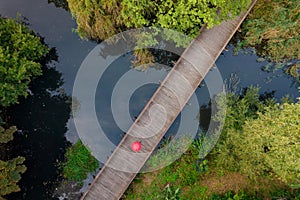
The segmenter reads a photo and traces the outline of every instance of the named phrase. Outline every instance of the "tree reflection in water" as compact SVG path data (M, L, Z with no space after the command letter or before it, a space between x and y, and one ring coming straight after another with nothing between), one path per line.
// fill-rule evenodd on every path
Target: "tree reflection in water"
M49 199L54 188L61 179L58 163L63 160L63 156L68 145L69 145L65 138L64 133L67 131L66 124L70 116L71 98L65 94L61 87L63 83L62 74L55 69L53 61L57 61L57 56L56 51L54 47L43 62L43 75L33 80L30 86L30 93L27 98L21 99L19 104L11 107L7 113L10 119L10 123L16 125L19 130L15 135L15 139L10 144L11 157L15 157L19 155L26 157L25 165L27 166L27 170L23 175L19 184L21 188L20 192L9 195L7 199Z

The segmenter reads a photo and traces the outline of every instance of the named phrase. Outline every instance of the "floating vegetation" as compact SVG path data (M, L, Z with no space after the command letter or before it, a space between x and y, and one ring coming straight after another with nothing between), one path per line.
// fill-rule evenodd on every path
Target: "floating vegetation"
M285 72L289 74L293 77L295 78L299 78L300 72L300 63L295 63L292 65L287 67L285 71Z

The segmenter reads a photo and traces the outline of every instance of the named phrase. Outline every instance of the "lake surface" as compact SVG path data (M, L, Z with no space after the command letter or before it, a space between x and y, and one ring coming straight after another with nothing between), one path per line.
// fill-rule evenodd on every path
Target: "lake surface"
M61 179L58 163L63 160L63 156L66 149L70 144L65 136L72 141L76 140L76 133L70 113L70 105L73 85L77 71L85 57L98 44L94 42L81 40L74 31L76 24L69 12L45 0L0 0L0 13L2 17L14 18L19 13L26 18L30 28L43 37L48 46L55 49L53 54L58 56L57 61L49 59L44 68L44 74L33 82L30 88L32 94L26 99L22 99L19 105L13 106L8 113L10 123L16 125L19 130L15 136L15 140L8 145L11 153L9 157L13 158L18 155L26 156L27 171L22 177L20 184L22 191L8 196L10 200L23 199L37 200L44 199L53 199L52 194ZM269 62L257 62L258 57L254 54L239 53L236 57L233 53L233 47L229 45L228 50L223 52L216 63L224 79L228 79L233 76L240 80L239 89L250 85L259 86L262 94L266 92L274 92L274 96L278 99L287 94L295 99L299 93L293 79L279 70L273 73L267 73L261 69ZM122 130L117 126L110 109L111 95L113 90L113 86L124 73L130 69L130 61L131 55L130 53L118 59L108 70L98 86L96 96L96 109L98 118L108 134L108 138L116 144L122 137ZM167 73L168 68L156 69L159 74L156 83L144 85L134 92L129 102L130 117L134 120L160 83L159 82ZM205 109L209 101L208 89L204 86L195 91L201 108L200 123L204 129L209 122L210 112ZM185 120L184 130L188 130L189 124L198 123L200 117L190 108L185 108L185 112L190 114L192 120ZM166 135L177 133L181 118L180 114ZM156 70L152 69L147 72L136 72L141 76L153 74ZM55 1L59 3L64 1Z

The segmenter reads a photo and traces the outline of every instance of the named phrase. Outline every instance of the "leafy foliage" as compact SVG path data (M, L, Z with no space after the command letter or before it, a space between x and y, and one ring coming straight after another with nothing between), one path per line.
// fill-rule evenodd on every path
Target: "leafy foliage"
M300 187L300 107L300 103L291 104L285 103L284 104L266 108L264 113L258 113L258 118L247 120L241 133L236 135L240 138L234 143L236 149L240 151L237 155L242 160L241 167L242 171L249 174L260 175L266 172L273 172L284 182L288 184L292 187Z
M177 1L169 0L165 0L167 1L162 1L162 5L158 6L157 20L157 24L165 28L174 29L181 32L186 33L193 37L199 33L199 30L203 24L207 24L207 27L210 28L221 23L224 20L230 19L239 14L241 10L245 9L249 5L250 1L245 0L239 1L226 1L222 0L204 1L199 1L181 0Z
M172 189L174 188L172 188L168 185L165 190L165 196L160 199L169 200L179 200L180 198L179 199L180 188Z
M14 126L9 127L11 128L5 129L1 126L0 127L0 144L2 143L6 143L12 140L13 140L13 136L14 132L18 131L16 130L18 129Z
M217 100L217 105L222 106L227 105L226 112L226 116L224 126L219 140L216 146L213 150L212 154L216 155L216 159L214 162L218 165L230 170L235 171L239 170L239 162L237 162L236 157L237 157L231 136L236 135L236 131L240 131L244 125L246 120L253 118L257 118L257 111L263 111L265 106L274 104L273 100L267 100L264 102L260 101L258 93L258 88L250 87L244 91L244 94L240 95L234 95L233 93L227 94L226 98L220 96Z
M228 100L228 104L227 115L222 137L214 151L217 156L216 163L221 166L231 170L239 171L244 173L255 179L259 176L268 176L274 173L284 182L293 186L299 186L299 171L300 167L299 157L300 147L299 143L300 137L300 107L299 103L285 103L289 100L283 99L283 105L275 104L273 100L269 100L261 101L258 95L258 90L253 88L249 88L241 99L229 95Z
M272 61L282 61L285 59L300 59L300 37L299 33L300 25L300 19L299 15L300 5L298 0L258 0L252 12L244 23L243 26L243 31L244 37L242 42L242 46L251 46L256 47L258 54L262 56L266 56Z
M199 160L199 153L203 148L203 138L199 137L184 154L183 156L170 165L156 172L140 175L135 180L123 197L125 199L165 199L166 195L178 199L237 200L260 199L299 199L299 189L290 189L274 176L267 178L274 173L282 180L281 175L287 178L291 176L295 178L299 168L299 130L300 126L299 113L299 103L293 104L289 98L282 98L282 105L277 104L270 94L258 95L259 88L249 87L240 95L229 94L225 97L221 94L217 99L219 105L227 104L227 115L223 131L221 137L212 153L204 160ZM261 168L256 162L260 161L260 155L263 155L262 163L269 168L261 173ZM247 175L243 175L242 172L249 174L254 171L257 181L252 181ZM265 153L264 143L273 144L272 149ZM156 157L149 159L149 164L157 163ZM277 131L271 137L269 133L273 131ZM223 187L227 182L229 186ZM257 123L260 126L253 126ZM167 190L170 187L169 195ZM244 185L241 187L236 184ZM275 141L279 142L277 146ZM282 165L287 162L286 166ZM175 191L179 188L178 193Z
M22 165L25 160L26 159L22 157L18 157L7 161L4 161L0 160L0 199L4 199L4 197L3 196L11 193L20 191L20 189L18 185L17 184L21 178L21 174L25 172L27 168L23 165ZM0 126L0 143L6 143L13 139L13 134L16 130L16 127L13 126L8 129L5 130L4 128Z
M289 74L294 78L300 82L300 61L298 64L297 62L287 68L285 71L285 72Z
M77 32L81 38L90 39L94 39L98 41L104 40L124 31L136 28L151 27L159 27L171 29L185 34L193 38L198 34L201 27L205 24L210 28L221 23L224 20L231 19L247 8L251 0L207 0L203 1L197 0L182 0L176 1L170 0L162 1L140 0L123 0L119 1L115 0L110 0L106 1L100 0L67 0L72 14L76 19L78 25ZM135 49L135 58L132 62L134 67L142 65L139 69L143 70L151 65L154 60L153 56L148 50L142 49ZM163 35L167 41L175 42L177 47L186 47L187 41L185 37L176 37L170 32L161 31L159 35ZM133 33L130 40L134 44L140 42L150 44L150 48L157 44L157 40L149 34L146 40L138 34ZM138 43L136 46L139 47Z
M226 117L222 135L223 138L226 137L226 133L227 133L232 129L241 130L246 120L247 119L252 118L256 118L257 116L257 111L263 111L266 105L267 106L271 106L275 104L274 100L270 98L263 98L258 95L259 88L253 87L252 86L248 88L240 95L236 95L232 93L228 94L227 93L227 98L225 100L226 106L227 104ZM217 103L220 104L224 104L224 102L220 102L220 101L224 101L224 99L220 97Z
M84 0L67 0L70 10L72 14L76 19L78 26L77 30L79 34L82 38L92 38L98 40L102 40L107 38L111 36L120 31L122 25L121 16L121 6L119 2L115 0L106 1Z
M28 85L34 76L35 77L41 75L41 66L39 62L49 51L48 47L42 43L40 37L36 36L29 28L13 19L0 18L0 106L5 107L18 103L18 96L27 96ZM21 178L21 174L25 172L26 168L23 164L25 158L21 157L19 157L6 161L0 160L0 199L5 198L2 196L21 190L17 184ZM13 126L7 129L0 127L0 143L3 144L12 140L14 132L18 129Z
M232 18L237 15L249 5L250 0L233 0L229 1L223 0L215 0L197 1L183 0L175 1L171 0L161 1L154 1L146 0L136 1L124 0L120 1L112 0L104 1L96 0L68 0L69 5L71 12L76 19L78 24L78 31L81 37L103 40L115 34L128 29L152 26L159 26L166 28L173 29L187 34L193 37L198 34L200 28L206 23L210 28L224 20Z
M22 164L25 160L26 159L22 157L18 157L8 161L4 161L0 160L0 189L1 187L0 194L0 199L4 197L3 196L11 193L20 191L20 189L18 185L17 184L21 178L21 174L25 172L26 171L26 167Z
M48 0L48 3L54 3L55 6L61 8L62 8L68 11L69 10L68 5L68 4L67 0Z
M63 176L68 179L73 181L77 181L79 182L83 181L86 177L88 173L93 172L98 168L99 164L97 160L92 156L89 150L85 147L81 141L79 141L76 143L68 149L65 155L66 159L65 163L62 164L63 172Z
M16 22L14 19L8 19L0 18L0 106L8 106L18 102L18 96L27 96L27 91L29 83L33 77L41 75L41 66L38 62L48 51L48 47L42 43L40 38L34 35L34 33L27 28L24 24Z

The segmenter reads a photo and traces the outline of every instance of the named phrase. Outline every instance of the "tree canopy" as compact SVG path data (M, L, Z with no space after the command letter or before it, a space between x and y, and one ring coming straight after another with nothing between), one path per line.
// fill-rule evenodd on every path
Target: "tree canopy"
M0 160L0 200L5 198L2 196L4 196L13 192L17 192L20 191L20 187L17 184L21 178L21 174L25 172L27 168L23 165L22 165L25 160L25 158L20 156L7 161ZM0 144L6 143L12 140L13 138L13 134L16 130L16 127L9 127L11 128L5 130L4 128L0 126Z
M48 52L48 47L42 43L40 38L35 35L28 27L21 23L16 22L16 20L12 19L8 19L0 18L0 106L8 106L18 102L18 96L27 96L27 91L29 83L33 77L41 75L41 66L38 61Z
M136 28L153 27L171 29L187 35L193 39L199 32L200 28L206 24L208 28L212 27L219 24L224 20L231 19L239 14L242 10L246 10L251 0L187 0L167 0L163 1L141 0L104 0L67 0L70 10L78 25L77 30L80 37L86 39L93 39L97 41L102 41L124 31ZM130 40L132 44L137 44L134 53L133 66L143 70L149 66L154 62L154 58L153 54L149 49L141 48L138 44L140 42L149 44L153 46L157 44L157 39L152 36L147 36L145 41L145 37L133 32ZM163 31L158 34L168 41L175 42L177 47L186 47L188 43L186 38L176 37L168 32Z
M258 0L253 10L250 14L248 18L243 24L243 33L244 35L242 45L246 47L251 46L256 48L259 55L267 57L272 61L282 61L286 59L300 59L300 37L299 33L300 27L300 19L299 15L300 5L298 0Z
M21 178L21 174L25 172L26 171L26 167L22 164L26 158L22 157L16 157L16 158L6 161L4 161L0 160L0 189L1 187L0 194L0 199L3 199L3 195L4 196L13 192L17 192L20 191L20 187L17 184Z
M300 173L300 164L299 160L300 156L300 103L292 103L287 99L283 99L283 104L276 104L274 100L268 99L262 101L262 97L258 95L258 88L250 88L241 96L228 95L227 100L227 109L225 125L220 139L214 151L216 158L216 164L230 170L242 172L253 179L258 177L275 176L292 187L300 187L299 177Z
M128 29L155 26L172 29L185 33L192 37L198 34L200 28L206 23L209 28L220 23L224 20L232 18L248 7L250 0L233 0L229 1L225 0L180 0L176 1L172 0L161 1L141 0L138 1L124 0L119 1L115 0L102 1L104 0L67 0L72 14L76 19L78 26L78 32L81 37L86 38L92 38L98 40L103 40L115 34Z
M241 133L237 135L239 138L235 144L240 151L238 155L243 161L242 170L251 174L257 174L271 171L283 181L293 187L300 187L300 103L291 104L285 103L281 105L278 104L273 107L268 107L264 113L258 113L258 118L256 119L247 120Z

